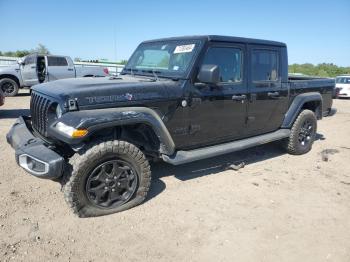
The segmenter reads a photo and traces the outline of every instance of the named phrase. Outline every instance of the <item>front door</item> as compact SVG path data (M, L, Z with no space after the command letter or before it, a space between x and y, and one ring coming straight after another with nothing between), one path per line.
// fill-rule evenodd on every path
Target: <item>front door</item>
M38 79L37 68L37 56L34 54L26 57L22 66L21 64L21 73L24 84L24 85L29 87L39 83Z
M254 46L249 46L250 62L250 70L248 85L249 93L249 97L247 121L247 136L251 136L271 132L276 130L281 126L288 102L288 89L282 82L281 72L282 70L280 47L270 47Z
M244 71L245 49L244 45L212 43L203 58L200 66L205 64L210 65L218 65L220 72L220 83L213 85L199 83L195 83L190 93L189 106L189 134L190 138L188 144L189 147L205 146L205 145L229 141L240 138L244 132L247 106L247 89Z

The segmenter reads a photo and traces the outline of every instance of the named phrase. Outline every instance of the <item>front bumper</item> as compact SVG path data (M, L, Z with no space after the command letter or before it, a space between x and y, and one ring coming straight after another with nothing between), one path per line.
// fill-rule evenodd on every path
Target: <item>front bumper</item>
M33 134L31 130L30 117L19 117L7 135L7 141L15 150L15 156L17 164L23 168L29 173L33 175L41 178L56 179L62 176L64 165L65 163L64 158L46 146L46 143L41 139Z

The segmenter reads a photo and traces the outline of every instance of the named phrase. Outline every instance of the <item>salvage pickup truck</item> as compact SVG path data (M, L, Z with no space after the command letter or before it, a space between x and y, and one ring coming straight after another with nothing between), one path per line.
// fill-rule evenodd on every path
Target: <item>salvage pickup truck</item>
M287 45L279 42L233 37L208 35L204 36L179 37L147 41L139 45L119 77L67 79L38 85L33 88L30 106L31 116L20 117L7 135L7 140L15 150L16 162L29 173L37 177L58 180L62 183L65 199L75 213L81 217L105 215L128 209L144 201L151 185L150 161L162 160L173 165L179 165L252 147L273 141L280 140L288 153L295 155L305 154L310 151L316 137L317 121L332 112L332 92L335 81L327 79L288 79Z
M19 88L27 87L29 88L36 84L53 81L60 79L81 77L98 76L104 76L108 75L108 69L106 68L96 66L76 67L70 57L66 56L43 55L35 54L31 54L19 60L17 65L13 65L6 67L0 67L0 87L5 94L5 96L13 96L17 95Z

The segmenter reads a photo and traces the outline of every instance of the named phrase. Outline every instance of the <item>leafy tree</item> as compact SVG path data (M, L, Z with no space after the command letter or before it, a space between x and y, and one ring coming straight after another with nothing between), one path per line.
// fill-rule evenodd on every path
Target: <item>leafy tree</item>
M30 54L30 51L26 50L18 50L16 51L14 56L18 57L22 57L27 55Z
M301 73L305 75L315 76L326 77L333 77L344 74L350 74L350 67L339 67L332 63L324 63L316 65L310 64L311 63L307 63L305 64L295 64L289 65L289 72L292 73Z
M0 55L12 57L22 57L32 53L46 54L50 54L49 50L43 45L41 44L37 44L39 45L35 48L30 50L23 50L11 51L1 52L0 50Z
M125 65L127 64L128 60L124 60L126 59L122 60L121 59L120 64Z
M44 45L39 43L37 48L31 50L33 54L35 52L41 54L50 54L49 50Z

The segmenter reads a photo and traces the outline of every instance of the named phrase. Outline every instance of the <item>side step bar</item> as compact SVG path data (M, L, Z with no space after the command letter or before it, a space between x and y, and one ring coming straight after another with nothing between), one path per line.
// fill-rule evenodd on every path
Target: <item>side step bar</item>
M178 165L187 163L199 160L233 152L238 151L267 143L285 138L290 135L290 129L280 129L274 132L245 139L235 141L223 144L187 151L177 151L174 155L170 156L166 155L162 155L162 159L166 162L174 165Z

